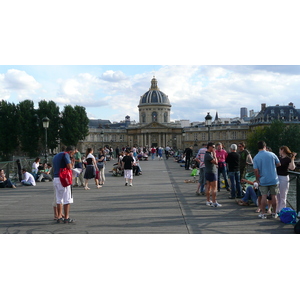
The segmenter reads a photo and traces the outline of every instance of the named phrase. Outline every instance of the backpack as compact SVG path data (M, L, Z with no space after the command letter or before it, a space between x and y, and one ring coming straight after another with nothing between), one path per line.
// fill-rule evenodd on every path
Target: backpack
M294 232L298 234L300 234L300 220L299 220L294 227Z
M287 208L283 208L280 212L279 215L281 222L285 223L286 224L295 224L297 221L297 216L296 212L292 209L288 207L285 207Z

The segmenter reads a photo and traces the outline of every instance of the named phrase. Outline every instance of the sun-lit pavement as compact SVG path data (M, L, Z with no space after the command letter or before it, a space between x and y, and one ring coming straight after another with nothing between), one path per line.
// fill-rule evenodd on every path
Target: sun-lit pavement
M176 234L197 233L214 234L229 233L233 234L248 233L254 234L261 233L265 234L276 233L293 233L293 225L284 224L278 219L258 219L254 206L246 207L239 206L232 200L228 198L229 194L225 189L218 193L218 202L224 206L220 208L213 208L205 206L205 196L195 196L197 183L185 183L184 179L193 179L187 171L172 159L160 161L158 159L140 162L144 175L134 177L133 186L125 186L123 177L114 177L109 171L115 161L108 162L106 168L106 183L101 189L97 189L93 181L89 181L90 190L85 190L77 187L73 188L74 196L74 202L71 206L70 216L77 221L73 224L57 224L53 219L53 212L52 203L54 195L52 182L43 182L34 187L27 187L19 186L15 189L0 189L0 232L4 234L29 233L45 234L49 233L96 234Z

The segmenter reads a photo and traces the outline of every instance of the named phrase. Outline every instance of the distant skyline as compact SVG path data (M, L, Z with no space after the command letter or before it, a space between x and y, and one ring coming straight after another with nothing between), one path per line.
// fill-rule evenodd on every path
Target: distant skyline
M168 95L172 106L171 121L178 120L203 121L209 111L214 118L216 111L220 117L240 117L240 107L246 107L250 110L259 111L262 103L269 105L286 105L292 101L296 106L299 102L300 66L269 65L265 66L245 65L232 66L228 65L135 65L62 65L0 65L0 98L14 103L28 99L33 100L36 106L40 100L54 100L62 110L65 104L85 106L89 119L107 119L113 122L123 120L126 115L138 122L138 106L140 98L150 87L150 80L155 76L161 91Z

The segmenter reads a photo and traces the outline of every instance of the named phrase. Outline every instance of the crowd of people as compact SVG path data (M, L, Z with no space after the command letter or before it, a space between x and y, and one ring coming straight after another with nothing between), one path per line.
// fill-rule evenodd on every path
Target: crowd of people
M295 158L297 154L293 152L286 146L279 147L279 157L268 147L264 141L259 141L257 145L258 151L253 160L250 153L245 147L245 143L231 144L229 153L224 149L222 143L216 143L211 142L202 145L195 158L199 171L199 178L196 195L206 195L206 205L213 207L221 207L222 205L217 202L217 192L220 192L221 186L221 176L223 177L224 187L230 194L229 199L234 199L240 205L247 206L253 203L257 208L256 212L259 213L259 217L265 219L268 215L277 218L280 211L286 207L287 195L289 187L289 179L288 170L295 170ZM254 180L248 180L246 177L246 170L248 165L253 166Z

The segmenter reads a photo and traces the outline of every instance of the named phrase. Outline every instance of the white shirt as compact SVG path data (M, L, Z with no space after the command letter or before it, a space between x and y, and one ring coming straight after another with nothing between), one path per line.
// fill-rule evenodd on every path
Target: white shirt
M33 175L27 172L26 172L23 174L24 178L21 182L25 182L24 181L31 183L34 187L36 184L35 180L33 176Z

